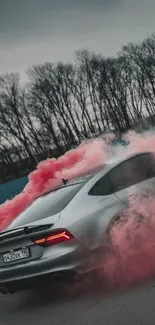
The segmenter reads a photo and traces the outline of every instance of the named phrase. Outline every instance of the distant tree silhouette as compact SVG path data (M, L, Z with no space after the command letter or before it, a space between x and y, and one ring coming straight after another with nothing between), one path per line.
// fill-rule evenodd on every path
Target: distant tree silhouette
M113 58L106 58L100 54L93 53L85 49L75 52L75 64L64 64L60 62L56 64L48 62L32 67L27 70L28 82L23 88L20 84L19 74L8 74L0 76L0 167L9 170L7 166L14 166L18 161L18 168L13 167L13 171L14 177L18 176L18 170L22 171L22 168L27 171L33 168L41 160L54 155L62 155L64 151L74 147L84 139L90 138L104 133L108 131L123 133L130 129L136 128L139 132L142 128L147 128L155 125L155 33L139 44L135 44L129 43L125 46L123 46L117 56Z

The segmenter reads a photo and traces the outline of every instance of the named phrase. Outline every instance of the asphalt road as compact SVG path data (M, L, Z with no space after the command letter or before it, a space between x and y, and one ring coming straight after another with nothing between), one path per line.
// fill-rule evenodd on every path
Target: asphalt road
M49 325L101 325L155 325L155 283L152 282L148 284L123 291L108 292L103 290L98 290L90 289L89 292L84 292L79 294L67 293L58 291L51 288L47 289L43 292L31 291L23 293L19 293L12 296L8 295L0 297L0 325L28 325L35 324L40 325L44 324Z

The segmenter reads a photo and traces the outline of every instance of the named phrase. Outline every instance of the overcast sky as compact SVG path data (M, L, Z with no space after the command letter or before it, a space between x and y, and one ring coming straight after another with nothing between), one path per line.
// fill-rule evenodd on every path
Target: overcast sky
M122 45L130 41L139 41L155 31L155 0L0 0L0 73L11 72L20 72L22 80L25 80L24 70L29 66L33 64L42 63L46 61L68 61L73 60L74 51L83 48L87 48L97 52L101 52L106 56L111 55L115 55Z

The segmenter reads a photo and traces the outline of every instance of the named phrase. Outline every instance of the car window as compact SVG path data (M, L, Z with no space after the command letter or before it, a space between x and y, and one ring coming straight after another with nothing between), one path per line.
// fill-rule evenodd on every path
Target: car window
M136 158L135 160L137 165L137 169L141 170L142 177L146 177L146 179L148 179L154 177L155 177L155 155L150 153L150 154L148 153ZM141 166L141 169L139 169L139 166Z
M113 189L113 193L114 192L120 191L126 188L134 185L153 177L155 177L155 160L153 155L149 154L144 154L132 158L122 163L111 171L109 174Z
M113 192L115 192L123 190L125 188L129 187L133 183L133 179L131 182L132 169L132 164L130 159L129 161L122 163L111 171L109 174L109 177L111 181Z
M35 200L30 207L29 207L15 219L11 225L11 227L17 227L27 223L34 222L41 219L46 218L62 211L69 203L84 185L84 181L83 183L66 186L59 189L51 192Z
M99 179L90 191L89 190L89 195L99 196L110 195L112 192L112 188L110 180L108 174L104 175L100 180Z

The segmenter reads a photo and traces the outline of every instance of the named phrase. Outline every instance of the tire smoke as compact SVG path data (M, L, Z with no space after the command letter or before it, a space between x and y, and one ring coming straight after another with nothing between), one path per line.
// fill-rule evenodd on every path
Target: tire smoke
M40 195L51 189L62 185L62 178L70 180L87 173L96 168L105 164L109 158L118 156L123 157L137 152L146 151L155 152L155 133L150 131L140 135L134 132L130 132L124 137L129 141L129 145L125 147L120 146L112 148L111 143L113 137L109 136L107 140L99 139L82 143L79 147L68 152L58 159L48 159L38 164L37 169L29 175L29 181L23 192L11 200L6 202L0 206L0 231L7 227L13 219L25 209ZM122 220L113 227L111 235L113 246L113 253L103 262L102 269L104 275L111 285L124 283L131 284L138 281L143 281L155 275L155 192L148 197L131 197L129 200L129 207L125 212Z

